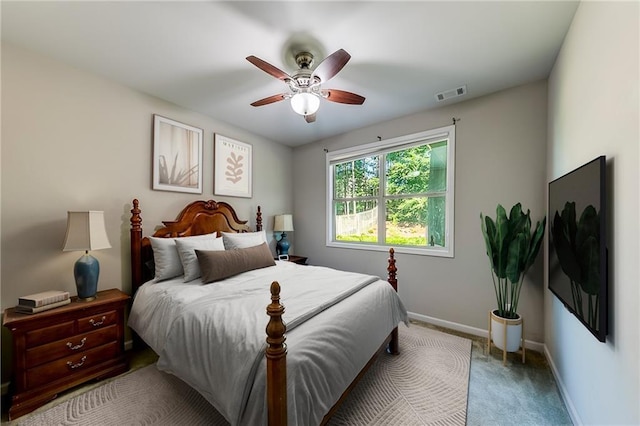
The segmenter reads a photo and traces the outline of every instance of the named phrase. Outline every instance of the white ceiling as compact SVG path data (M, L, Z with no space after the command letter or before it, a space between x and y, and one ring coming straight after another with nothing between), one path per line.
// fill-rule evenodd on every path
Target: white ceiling
M45 54L131 87L279 142L294 146L336 135L379 122L482 95L547 77L578 5L576 1L434 2L340 2L336 1L316 2L297 1L283 2L17 2L1 1L2 39ZM322 87L352 91L367 98L363 106L354 106L322 101L316 122L310 124L292 111L288 101L257 107L249 106L252 101L287 91L286 85L246 61L247 56L254 55L291 74L296 68L285 57L285 46L305 40L313 41L326 56L343 47L353 57L339 74ZM467 85L468 95L437 103L435 93Z

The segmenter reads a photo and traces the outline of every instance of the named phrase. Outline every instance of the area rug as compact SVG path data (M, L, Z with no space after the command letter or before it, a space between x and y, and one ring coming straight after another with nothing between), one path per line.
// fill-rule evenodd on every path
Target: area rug
M339 425L464 425L466 421L471 345L470 340L412 324L408 327L400 325L400 356L381 355L343 403L328 424ZM120 377L41 412L37 411L12 423L18 425L173 425L196 425L227 426L225 419L199 394L174 376L160 372L153 364Z

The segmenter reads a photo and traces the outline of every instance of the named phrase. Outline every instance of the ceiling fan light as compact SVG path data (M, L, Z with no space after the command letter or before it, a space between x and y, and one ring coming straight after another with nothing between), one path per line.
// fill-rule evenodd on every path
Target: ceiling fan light
M305 116L315 114L319 108L320 104L320 98L313 94L307 92L297 93L291 97L291 105L293 110L298 114Z

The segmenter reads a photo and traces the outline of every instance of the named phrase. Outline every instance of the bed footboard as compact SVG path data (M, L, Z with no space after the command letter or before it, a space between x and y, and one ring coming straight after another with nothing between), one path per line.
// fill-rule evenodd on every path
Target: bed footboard
M267 340L266 358L267 366L267 398L268 426L287 426L287 399L286 356L287 350L285 342L286 326L282 319L285 308L280 302L280 284L275 280L271 285L271 302L267 307L267 314L270 318L266 328ZM397 270L394 249L390 247L387 271L388 275L387 281L397 292ZM327 415L323 423L330 417L344 399L350 390L373 362L375 356L371 359ZM397 326L391 333L388 349L390 353L395 355L399 354L398 331Z

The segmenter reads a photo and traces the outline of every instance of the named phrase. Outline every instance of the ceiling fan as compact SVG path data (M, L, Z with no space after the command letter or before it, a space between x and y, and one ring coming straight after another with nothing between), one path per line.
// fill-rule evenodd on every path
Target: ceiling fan
M331 79L344 67L351 57L345 50L340 49L324 59L314 70L310 69L314 60L313 54L305 51L295 54L295 61L299 68L295 74L289 75L278 68L255 56L248 56L246 59L257 67L271 75L283 81L289 86L290 92L270 96L252 103L254 107L262 106L287 99L291 99L291 106L296 113L303 115L307 123L313 123L316 119L316 113L319 107L321 98L338 103L360 105L364 103L365 98L357 94L337 89L322 89L321 85Z

